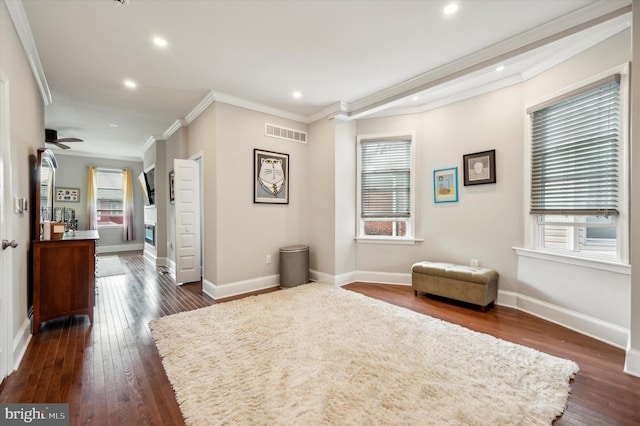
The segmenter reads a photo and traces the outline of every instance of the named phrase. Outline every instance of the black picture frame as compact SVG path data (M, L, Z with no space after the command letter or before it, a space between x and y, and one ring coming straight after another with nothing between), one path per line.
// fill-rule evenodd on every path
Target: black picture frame
M484 184L496 183L496 173L495 149L463 155L464 186Z
M78 188L60 187L56 187L56 201L69 202L80 202L80 189Z
M270 204L289 204L289 155L284 153L280 153L258 149L254 149L253 164L254 175L253 202L257 204L261 203Z

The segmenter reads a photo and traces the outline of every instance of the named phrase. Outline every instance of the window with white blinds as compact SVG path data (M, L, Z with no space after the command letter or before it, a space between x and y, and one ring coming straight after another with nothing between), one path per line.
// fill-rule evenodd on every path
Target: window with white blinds
M373 217L410 217L410 178L411 174L410 165L410 140L363 142L361 146L362 152L362 163L361 173L362 177L361 192L362 205L361 214L362 218Z
M532 127L531 214L598 216L606 217L618 215L620 122L620 76L615 75L531 109Z
M358 191L359 221L360 225L358 233L360 237L384 237L411 238L412 234L413 173L412 169L413 159L413 137L410 133L399 136L395 135L358 138Z
M123 170L104 169L98 168L96 172L97 219L98 226L113 225L122 225L124 208L123 205Z
M628 259L628 173L627 165L628 145L629 78L627 66L622 65L619 73L604 78L594 79L578 88L527 109L531 123L531 172L527 179L530 186L530 204L531 232L529 241L533 249L582 258L626 263Z

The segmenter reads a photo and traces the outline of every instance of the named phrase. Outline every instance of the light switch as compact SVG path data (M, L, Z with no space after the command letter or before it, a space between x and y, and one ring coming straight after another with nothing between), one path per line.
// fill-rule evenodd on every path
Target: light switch
M25 211L27 211L28 203L27 199L22 197L17 197L15 198L14 199L14 209L15 213L20 214L24 214Z

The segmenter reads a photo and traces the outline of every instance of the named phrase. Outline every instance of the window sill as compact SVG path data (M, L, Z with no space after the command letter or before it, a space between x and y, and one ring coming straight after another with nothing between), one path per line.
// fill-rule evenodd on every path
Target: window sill
M519 256L544 260L595 269L607 271L627 275L631 275L631 265L619 262L588 258L557 253L523 248L513 247L513 249L516 253Z
M387 238L365 237L356 237L355 239L357 243L372 244L378 244L401 245L410 245L424 241L423 239L403 238Z

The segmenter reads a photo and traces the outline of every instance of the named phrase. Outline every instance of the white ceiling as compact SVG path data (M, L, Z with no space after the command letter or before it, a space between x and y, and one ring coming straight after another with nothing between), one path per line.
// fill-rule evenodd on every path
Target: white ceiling
M52 103L45 108L45 126L59 130L59 137L79 137L86 142L74 143L65 153L140 159L149 140L164 138L202 103L218 100L307 122L329 115L350 119L365 116L424 110L453 100L522 80L629 26L629 0L459 0L459 13L445 17L442 9L451 1L353 0L226 1L208 0L130 0L126 7L113 0L5 0L37 70L41 62L40 78L45 99L50 92ZM151 43L154 36L163 36L168 42L167 48L158 48ZM136 80L138 87L133 90L123 87L124 79ZM291 96L295 90L302 92L300 100ZM499 73L494 70L500 63L507 67ZM35 48L28 49L30 36Z

